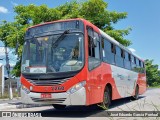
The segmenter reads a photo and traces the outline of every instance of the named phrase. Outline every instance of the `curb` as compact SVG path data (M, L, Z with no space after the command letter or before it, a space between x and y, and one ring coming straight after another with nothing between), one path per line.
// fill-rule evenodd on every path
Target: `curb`
M0 111L5 110L11 109L15 109L16 107L16 105L10 105L7 103L2 103L4 104L0 104Z
M46 105L38 104L19 104L21 105L16 105L16 107L17 109L28 108L40 107L47 106L51 106L49 105L48 105L44 104Z
M4 110L13 109L18 109L29 108L40 107L47 106L51 106L49 105L34 104L22 104L22 103L15 105L13 105L6 103L2 104L0 104L0 111Z
M22 98L20 97L16 97L18 98L8 99L10 98L0 99L0 101L4 101L13 100L20 100Z
M11 105L7 106L4 106L0 108L0 111L4 110L15 109L16 109L16 105Z

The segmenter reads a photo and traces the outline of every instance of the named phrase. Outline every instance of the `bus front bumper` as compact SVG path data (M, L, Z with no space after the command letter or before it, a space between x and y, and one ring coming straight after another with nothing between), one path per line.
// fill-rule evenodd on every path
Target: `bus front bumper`
M21 95L22 103L29 104L55 104L70 105L86 105L86 91L84 87L83 87L77 91L76 92L72 94L68 94L67 92L59 93L51 93L51 98L41 98L41 93L39 93L31 92L27 94L22 88L21 91Z

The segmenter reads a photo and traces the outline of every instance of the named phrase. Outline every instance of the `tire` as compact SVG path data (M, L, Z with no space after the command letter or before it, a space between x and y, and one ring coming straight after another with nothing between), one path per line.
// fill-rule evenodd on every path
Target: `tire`
M57 110L62 110L66 108L66 105L62 105L54 104L53 107Z
M135 91L135 95L133 97L134 100L137 100L139 97L139 88L137 84Z
M111 92L109 88L110 87L106 87L104 91L103 98L103 102L98 105L100 108L101 109L105 110L108 109L111 103Z

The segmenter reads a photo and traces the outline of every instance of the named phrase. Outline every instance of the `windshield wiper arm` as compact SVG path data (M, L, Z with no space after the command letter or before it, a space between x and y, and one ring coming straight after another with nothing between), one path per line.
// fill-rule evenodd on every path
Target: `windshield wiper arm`
M65 30L54 42L53 44L52 42L52 46L54 44L55 47L57 42L57 41L62 40L64 40L60 38L64 37L64 35L69 33L69 30Z

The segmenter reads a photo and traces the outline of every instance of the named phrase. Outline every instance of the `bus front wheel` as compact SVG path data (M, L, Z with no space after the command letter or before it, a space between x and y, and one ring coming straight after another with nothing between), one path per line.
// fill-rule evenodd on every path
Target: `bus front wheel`
M109 88L110 87L106 87L104 91L103 100L104 101L100 104L98 106L103 109L108 109L111 103L111 92Z
M62 109L66 108L66 105L62 105L54 104L53 107L58 110L62 110Z

